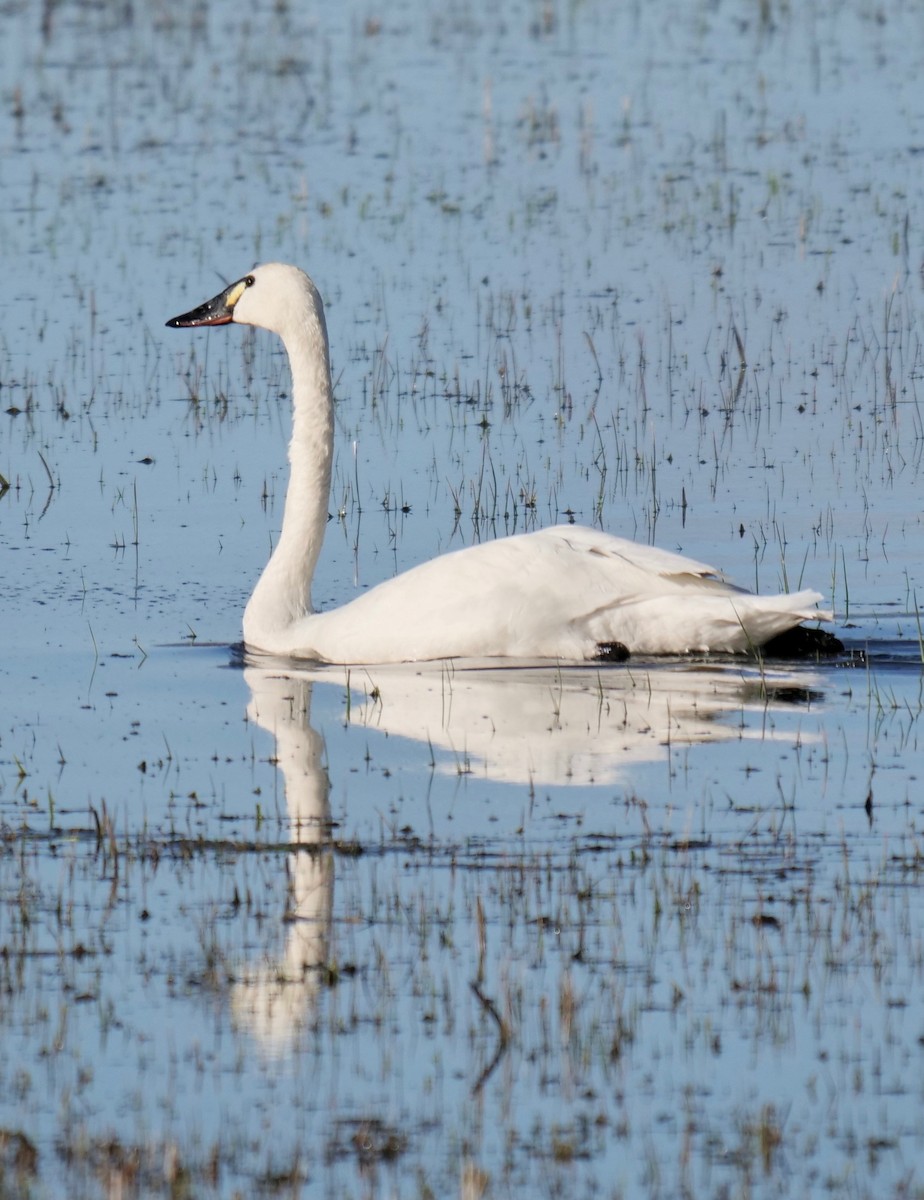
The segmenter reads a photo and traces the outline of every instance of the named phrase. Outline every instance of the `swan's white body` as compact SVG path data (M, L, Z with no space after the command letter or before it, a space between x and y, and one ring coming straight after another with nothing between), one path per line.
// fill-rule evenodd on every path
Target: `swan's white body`
M461 657L551 658L574 661L598 658L600 647L615 642L635 654L749 651L806 620L831 617L815 607L822 595L812 591L761 597L732 585L712 568L679 555L577 526L560 526L451 552L383 583L335 611L313 612L309 588L326 527L333 444L333 409L327 333L321 299L313 283L299 268L267 263L201 307L168 322L173 328L238 322L265 328L281 336L290 360L293 388L293 429L289 452L291 472L280 539L244 611L243 632L247 647L278 655L338 663L381 663Z

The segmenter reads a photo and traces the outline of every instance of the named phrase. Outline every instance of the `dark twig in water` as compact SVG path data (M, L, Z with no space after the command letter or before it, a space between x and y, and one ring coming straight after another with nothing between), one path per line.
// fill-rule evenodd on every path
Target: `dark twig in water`
M47 512L57 486L49 466L41 450L37 452L48 477L49 485L49 489L48 496L38 519L41 520Z
M473 981L470 985L473 992L485 1010L495 1021L499 1030L499 1037L498 1044L493 1057L481 1073L472 1088L473 1094L477 1094L482 1088L496 1068L507 1049L510 1041L510 1028L499 1013L493 1001L484 993L479 984Z

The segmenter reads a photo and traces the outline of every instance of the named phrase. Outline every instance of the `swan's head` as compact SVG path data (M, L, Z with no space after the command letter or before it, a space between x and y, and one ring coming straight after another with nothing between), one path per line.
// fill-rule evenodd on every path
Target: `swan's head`
M166 322L169 328L197 327L237 323L260 327L283 336L294 321L303 320L307 311L320 315L323 310L319 295L311 279L300 268L280 263L269 263L257 267L212 298L194 309Z

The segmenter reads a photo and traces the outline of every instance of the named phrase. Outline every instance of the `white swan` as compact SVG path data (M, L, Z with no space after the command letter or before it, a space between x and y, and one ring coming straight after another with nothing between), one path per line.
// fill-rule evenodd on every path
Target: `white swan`
M744 652L761 646L805 620L833 618L815 607L822 595L812 590L762 597L733 585L712 568L679 555L578 526L560 526L460 549L418 566L379 585L334 611L313 612L310 589L327 522L333 443L333 408L327 332L322 301L313 281L297 267L272 262L259 267L198 308L166 322L172 329L237 323L264 328L281 336L289 357L293 389L293 431L289 449L290 477L279 541L244 611L243 632L247 648L278 655L336 663L381 663L463 657L548 658L571 661L624 657L628 652L654 655L715 651Z

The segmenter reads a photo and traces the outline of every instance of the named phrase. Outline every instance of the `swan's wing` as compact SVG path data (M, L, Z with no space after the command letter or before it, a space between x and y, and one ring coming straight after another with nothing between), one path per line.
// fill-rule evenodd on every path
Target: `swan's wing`
M635 542L586 527L561 525L552 527L527 536L538 540L547 539L551 547L557 543L579 555L584 554L594 557L611 559L657 578L694 581L700 584L710 581L736 591L745 590L735 587L718 569L678 553Z

